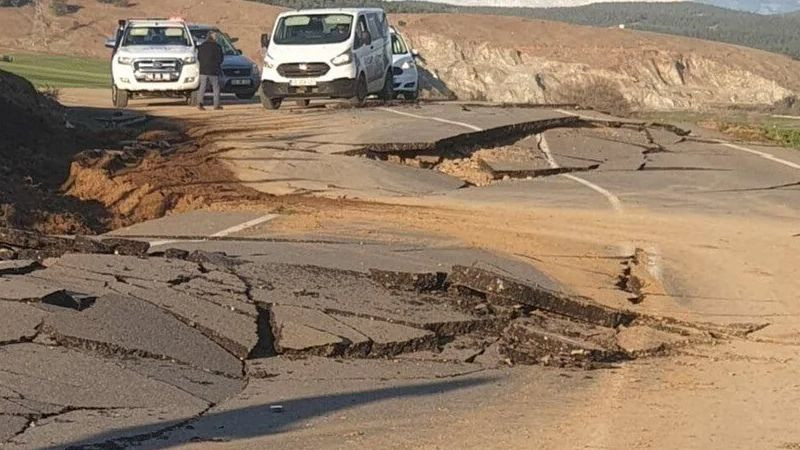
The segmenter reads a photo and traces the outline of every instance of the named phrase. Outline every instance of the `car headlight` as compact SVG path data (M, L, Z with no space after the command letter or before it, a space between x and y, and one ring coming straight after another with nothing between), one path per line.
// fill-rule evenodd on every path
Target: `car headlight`
M117 59L118 63L124 65L130 65L132 62L132 57L120 56Z
M413 61L407 61L403 63L401 67L404 70L408 70L414 67L414 65Z
M183 57L183 63L188 64L194 64L197 62L197 58L193 56Z
M347 51L337 56L331 60L331 63L336 66L340 66L351 63L353 59L352 56L352 52L349 48Z

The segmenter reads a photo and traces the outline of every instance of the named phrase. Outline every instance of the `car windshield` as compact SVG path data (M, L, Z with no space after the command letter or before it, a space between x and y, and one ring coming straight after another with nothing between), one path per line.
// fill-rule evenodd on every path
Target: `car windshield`
M403 55L408 53L407 47L401 37L393 33L392 38L392 44L393 54L398 55Z
M141 27L133 27L128 29L123 40L122 46L192 46L191 40L186 32L185 28L177 26L145 26Z
M212 31L217 33L217 42L223 50L224 55L237 55L238 53L235 47L228 36L216 30L208 29L195 29L190 31L197 45L199 45L206 40Z
M312 14L310 15L294 15L281 18L273 38L273 43L285 45L308 45L337 43L346 41L351 35L353 19L352 15L342 14Z

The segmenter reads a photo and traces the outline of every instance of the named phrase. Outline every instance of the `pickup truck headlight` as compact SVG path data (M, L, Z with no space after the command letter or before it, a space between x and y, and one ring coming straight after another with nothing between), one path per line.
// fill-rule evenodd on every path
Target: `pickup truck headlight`
M125 65L130 65L132 62L132 57L120 56L117 58L117 62L120 64Z
M193 56L183 57L183 63L189 65L194 64L197 62L197 58Z
M351 63L353 59L352 56L352 52L349 48L347 51L337 56L331 60L331 63L336 66L340 66Z

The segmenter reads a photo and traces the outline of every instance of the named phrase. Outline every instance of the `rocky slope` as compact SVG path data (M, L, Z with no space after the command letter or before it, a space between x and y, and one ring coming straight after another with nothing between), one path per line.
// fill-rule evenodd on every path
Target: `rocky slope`
M520 18L478 15L393 15L392 20L420 52L424 60L423 83L429 96L455 96L462 99L523 103L580 103L589 106L643 109L702 108L718 104L754 104L773 103L800 90L800 63L779 55L735 46L693 39L627 30L594 28ZM0 46L31 51L70 53L107 58L109 53L102 45L119 17L180 16L190 21L215 24L241 39L238 45L255 60L259 54L259 34L270 30L280 8L242 0L199 1L185 0L143 0L126 9L89 0L72 0L78 12L58 18L40 4L21 8L4 8L0 17Z
M592 103L592 96L623 96L632 107L649 109L700 108L715 104L747 104L772 103L800 90L800 80L793 76L800 70L800 63L779 55L725 44L633 31L584 27L551 22L513 18L461 15L405 15L394 19L423 57L429 87L436 93L454 93L458 98L507 102L559 103L581 101Z

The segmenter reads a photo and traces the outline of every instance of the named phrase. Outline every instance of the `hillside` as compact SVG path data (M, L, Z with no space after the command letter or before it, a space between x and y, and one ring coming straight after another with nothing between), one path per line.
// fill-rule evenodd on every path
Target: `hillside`
M559 7L574 7L594 3L592 0L429 0L435 3L479 7L511 7L534 8ZM704 0L703 3L729 9L764 14L777 14L800 10L800 1L796 0ZM668 2L673 0L651 0L649 3Z
M730 45L637 31L579 26L524 18L460 14L394 14L391 19L420 51L424 60L423 79L430 95L454 95L463 99L481 99L505 102L584 102L584 97L602 92L633 107L650 109L701 108L714 104L745 104L772 103L800 91L800 63L779 55ZM191 0L142 0L131 8L118 8L90 0L72 0L81 9L67 16L56 17L46 8L29 6L4 10L0 17L0 42L9 47L31 51L76 54L107 58L109 52L102 45L119 17L181 15L189 20L216 24L241 39L239 44L250 57L259 58L259 34L269 30L280 8L242 0L223 0L199 3Z
M454 13L485 14L534 18L601 27L616 27L623 23L628 28L685 36L734 44L785 54L800 59L800 13L780 15L765 15L733 10L738 9L760 11L746 7L730 9L719 7L732 4L732 0L710 0L703 3L689 2L613 2L595 3L585 6L559 7L563 5L584 4L589 1L535 0L527 3L546 6L540 8L512 7L525 2L512 3L496 1L504 7L485 7L455 6L444 3L414 1L348 0L253 0L288 7L367 5L384 7L388 11L398 13ZM782 8L786 10L800 9L800 0L789 0L785 2L770 2L761 4L760 8ZM469 4L493 3L476 0ZM754 3L747 0L741 0L742 5ZM712 6L704 3L712 3L719 6Z

